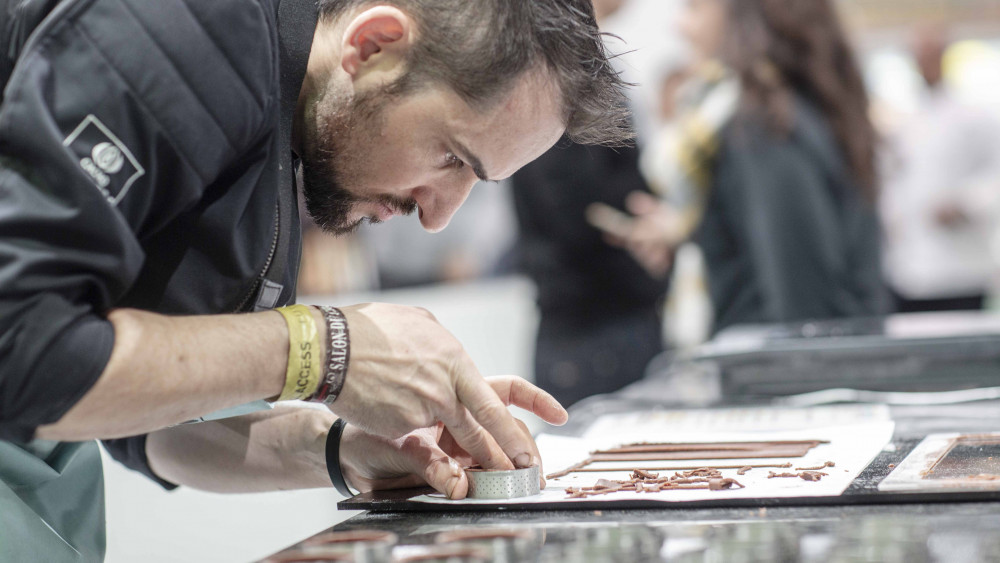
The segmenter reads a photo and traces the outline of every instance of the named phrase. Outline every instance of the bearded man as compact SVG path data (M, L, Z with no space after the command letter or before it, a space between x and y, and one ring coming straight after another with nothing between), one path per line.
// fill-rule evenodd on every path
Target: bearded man
M566 412L548 394L519 378L483 379L459 343L424 310L376 304L330 309L292 306L300 245L294 173L300 167L309 213L331 234L416 211L427 231L442 230L477 181L502 179L547 150L564 133L578 142L615 144L628 140L619 78L608 66L588 0L252 0L0 0L0 251L0 560L99 561L104 553L103 487L96 440L103 440L116 458L163 484L233 492L350 485L361 491L426 483L454 499L466 496L465 463L505 469L541 463L531 435L507 411L506 403L525 407L552 423L565 422ZM180 425L240 405L263 410L221 420ZM310 399L330 408L297 408L266 401Z

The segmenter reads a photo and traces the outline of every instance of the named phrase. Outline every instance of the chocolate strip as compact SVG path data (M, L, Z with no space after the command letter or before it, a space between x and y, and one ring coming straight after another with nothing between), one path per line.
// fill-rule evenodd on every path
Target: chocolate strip
M635 471L635 469L615 468L586 467L595 461L589 458L583 462L578 463L568 468L558 472L547 475L545 479L557 479L575 473L607 473L620 471L627 472ZM729 465L715 465L711 468L718 469L739 469L744 473L736 472L741 476L751 469L758 468L792 468L792 463L784 463L782 464ZM643 468L643 471L678 471L698 469L690 466L667 466L665 467L655 467Z

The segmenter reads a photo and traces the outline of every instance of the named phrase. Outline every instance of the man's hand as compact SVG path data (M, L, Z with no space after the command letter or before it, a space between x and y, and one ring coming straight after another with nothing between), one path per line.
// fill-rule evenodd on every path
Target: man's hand
M365 304L341 309L348 322L351 344L348 372L343 390L331 409L339 416L368 433L391 439L400 438L416 429L429 428L442 423L456 444L486 469L510 469L536 464L537 452L531 439L506 408L505 402L530 410L549 423L564 424L568 414L551 395L520 378L508 377L487 382L457 340L428 311L410 307L382 304Z
M464 468L475 464L473 457L457 443L450 431L443 424L439 423L431 427L419 429L399 438L391 439L371 434L349 424L345 429L341 441L341 467L348 482L361 492L412 487L427 484L452 499L466 498L468 483ZM506 403L531 408L514 400L518 396L509 391L521 383L528 384L517 378L489 378L489 382ZM529 431L522 421L513 419L517 431L530 446L532 463L541 466L541 458ZM544 416L551 406L541 401L532 410L538 416Z

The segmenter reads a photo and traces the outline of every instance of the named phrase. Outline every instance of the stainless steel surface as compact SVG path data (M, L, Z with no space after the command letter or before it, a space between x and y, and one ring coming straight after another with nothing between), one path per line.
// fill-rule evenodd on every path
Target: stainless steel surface
M394 531L401 539L395 555L435 543L443 534L480 532L483 537L498 530L519 531L532 536L530 550L492 550L491 563L515 561L546 563L772 563L883 562L916 563L995 562L1000 560L1000 542L995 531L1000 528L1000 512L996 503L940 503L821 507L583 511L554 511L535 513L435 513L413 514L369 513L340 524L337 529L377 528Z
M301 549L304 553L313 554L333 554L346 556L354 563L391 563L393 550L398 543L398 536L390 532L375 530L354 530L346 532L330 532L316 536L303 543Z

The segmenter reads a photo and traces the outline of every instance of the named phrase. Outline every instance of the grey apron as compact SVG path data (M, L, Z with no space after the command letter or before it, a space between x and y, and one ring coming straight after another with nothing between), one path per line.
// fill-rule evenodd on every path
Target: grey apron
M0 562L103 562L106 547L104 485L100 453L96 442L68 443L37 440L26 445L0 441Z

